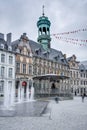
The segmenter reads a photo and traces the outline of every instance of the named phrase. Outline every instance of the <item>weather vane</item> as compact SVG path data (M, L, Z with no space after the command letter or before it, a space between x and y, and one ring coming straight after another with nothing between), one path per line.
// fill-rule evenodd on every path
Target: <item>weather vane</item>
M42 15L44 16L45 15L44 12L44 6L43 4L42 11Z

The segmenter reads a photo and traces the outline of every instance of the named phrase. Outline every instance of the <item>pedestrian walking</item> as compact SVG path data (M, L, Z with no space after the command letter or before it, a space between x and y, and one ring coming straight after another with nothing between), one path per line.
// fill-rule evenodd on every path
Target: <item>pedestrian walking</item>
M84 92L82 95L82 102L84 102Z
M58 99L59 100L57 95L55 98L56 103L58 103Z

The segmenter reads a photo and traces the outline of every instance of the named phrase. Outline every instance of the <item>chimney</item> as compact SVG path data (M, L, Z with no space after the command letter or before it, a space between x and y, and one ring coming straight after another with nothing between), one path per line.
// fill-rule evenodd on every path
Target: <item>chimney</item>
M0 33L0 39L3 39L4 41L4 34Z
M66 54L64 54L64 58L66 59Z
M7 36L7 45L10 45L11 43L12 34L10 33L8 33Z

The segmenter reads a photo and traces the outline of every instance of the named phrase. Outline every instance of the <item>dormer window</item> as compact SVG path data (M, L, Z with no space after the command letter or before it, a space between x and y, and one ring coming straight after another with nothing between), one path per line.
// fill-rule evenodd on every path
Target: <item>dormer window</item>
M36 52L37 56L39 53L38 49Z
M56 61L60 58L58 54L57 56L54 57L55 61Z
M62 57L60 58L63 63L64 61L64 57Z
M21 53L19 49L17 47L16 51L17 53Z
M48 52L44 52L43 55L47 58L49 53Z
M47 57L47 53L45 53L44 56Z
M4 44L1 44L0 48L1 46L1 49L4 49Z
M41 51L41 49L39 48L37 49L35 49L35 53L38 55L40 55Z
M8 50L11 51L12 51L12 47L10 46L8 46Z
M61 59L62 62L64 62L64 59Z
M54 57L55 61L59 60L58 59L58 57Z

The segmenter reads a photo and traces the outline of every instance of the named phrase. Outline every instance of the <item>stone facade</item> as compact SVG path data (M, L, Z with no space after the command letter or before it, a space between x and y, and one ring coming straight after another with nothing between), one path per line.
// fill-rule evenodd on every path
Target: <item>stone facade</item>
M62 53L62 52L56 50L51 48L49 52L44 49L42 45L33 41L29 40L25 33L20 37L21 38L17 40L13 42L12 41L12 46L14 50L16 53L16 96L18 97L22 91L20 90L23 89L23 93L24 93L23 97L27 98L27 92L28 94L30 90L31 92L31 87L33 83L35 90L35 94L49 93L51 91L51 87L54 82L55 86L55 87L58 92L68 92L70 91L69 78L69 66L66 59ZM37 78L38 76L47 75L48 74L59 76L55 79L41 79L41 80ZM23 88L22 83L22 82L26 81L27 85ZM33 78L36 77L35 79Z
M67 58L67 60L69 64L69 68L70 78L70 82L71 92L75 95L82 95L82 93L85 93L87 96L87 67L86 67L82 64L76 60L76 56L74 55L70 56L72 57Z
M70 56L72 57L67 58L68 64L69 62L69 66L70 70L69 68L70 76L70 80L71 92L74 93L76 94L74 95L77 95L79 87L80 82L80 78L79 67L79 63L76 59L76 56L74 55Z
M4 36L3 38L0 38L0 95L3 99L3 103L4 107L8 107L13 105L14 104L15 90L15 54L12 50L12 47L9 45L7 45L7 41L4 40Z
M81 64L80 64L79 68L80 76L80 82L79 89L79 93L81 96L84 92L87 96L87 67L85 65Z

